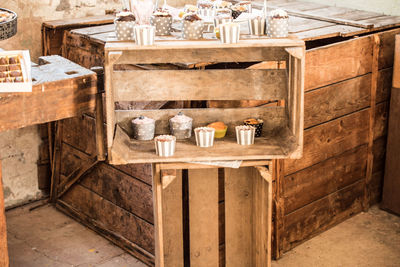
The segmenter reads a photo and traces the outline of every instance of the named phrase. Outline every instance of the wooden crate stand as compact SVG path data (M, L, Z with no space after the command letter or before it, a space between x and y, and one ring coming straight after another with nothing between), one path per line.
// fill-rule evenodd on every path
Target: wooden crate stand
M302 156L303 114L304 41L285 39L264 39L262 40L244 40L235 45L223 45L216 41L171 41L159 42L154 46L140 46L130 43L107 43L105 49L106 62L105 68L108 161L112 164L144 163L155 162L183 162L201 160L251 160L285 158L298 158ZM155 155L154 141L138 141L131 139L132 133L131 120L141 114L156 120L156 135L169 133L168 120L180 110L115 110L115 102L122 101L181 101L183 100L279 100L285 106L267 106L251 108L199 109L185 109L184 113L193 118L193 127L203 126L213 121L224 121L228 126L227 138L216 140L214 147L206 149L198 148L195 144L194 137L186 141L178 141L175 156L164 158ZM192 62L251 62L255 64L246 69L178 70L117 70L116 65L141 64L189 63ZM234 126L243 124L243 120L251 117L258 117L264 120L263 136L256 139L256 145L247 147L236 144ZM286 61L286 69L268 69L269 61Z

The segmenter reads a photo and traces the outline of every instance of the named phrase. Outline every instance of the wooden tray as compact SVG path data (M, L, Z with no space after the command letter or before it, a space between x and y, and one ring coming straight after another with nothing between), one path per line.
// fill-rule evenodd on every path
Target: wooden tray
M222 44L218 41L168 41L157 43L153 46L138 46L133 43L107 43L105 50L106 56L105 72L107 113L108 159L113 164L121 164L151 162L172 162L214 160L249 160L283 158L298 158L302 155L303 111L304 41L289 39L266 39L262 40L243 40L236 45ZM265 106L254 108L222 109L188 109L183 112L194 119L194 127L202 126L215 121L224 121L228 126L228 134L223 140L216 140L214 147L207 149L196 147L194 139L177 142L176 152L173 157L164 158L156 156L153 141L144 142L132 139L131 119L142 115L156 119L156 134L169 134L168 119L176 114L179 110L127 111L116 111L114 105L116 101L180 101L182 100L276 100L286 105L278 106ZM187 62L250 62L255 64L246 69L166 70L115 70L114 65L136 64L189 63ZM243 124L243 120L250 117L262 118L265 123L262 137L256 139L255 144L251 146L240 146L235 142L234 126ZM269 61L285 61L286 69L268 69Z

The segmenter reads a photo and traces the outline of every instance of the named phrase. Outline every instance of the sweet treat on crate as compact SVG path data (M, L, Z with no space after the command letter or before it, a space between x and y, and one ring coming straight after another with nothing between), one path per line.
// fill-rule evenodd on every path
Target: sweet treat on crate
M185 115L181 112L178 113L178 114L170 119L170 126L171 134L175 136L178 139L186 139L191 137L192 127L192 123L193 119Z
M13 13L5 11L0 10L0 23L3 22L12 21L10 20L14 19L15 15Z
M255 137L260 137L262 135L263 123L264 123L262 119L259 119L252 118L244 120L244 125L247 125L252 126L256 128L255 133Z
M114 20L116 36L119 41L129 41L134 40L134 27L136 18L132 12L124 11L119 13L118 13L115 20Z
M151 140L154 138L155 126L155 122L153 119L143 116L139 116L139 117L132 120L133 136L135 139L140 140Z
M154 142L155 140L155 145L156 153L158 156L165 157L173 156L175 151L176 143L176 137L171 135L161 135L156 137L155 136Z
M216 1L215 0L214 5L217 9L226 8L230 8L228 7L232 6L232 3L227 1Z
M229 9L218 9L216 10L216 14L214 17L214 27L219 27L217 26L223 23L232 22L233 20L232 15L232 11Z
M197 13L198 9L199 8L193 5L188 4L186 5L185 5L183 14L181 15L183 16L179 16L182 18L185 13Z
M203 0L204 1L199 1L197 4L198 10L198 14L204 17L213 17L215 14L215 9L214 5L211 1Z
M202 20L197 14L189 13L184 16L183 19L182 24L183 22L182 29L182 38L185 39L201 39L203 36L203 32L204 24Z
M236 23L230 22L226 23L224 23L219 25L220 39L222 43L230 44L239 42L240 34L240 25Z
M286 11L285 11L281 9L278 9L271 11L268 16L267 33L268 37L277 38L283 37L287 37L288 36L289 24L289 17Z
M171 34L172 16L167 9L160 8L155 11L150 19L151 25L155 26L155 35L160 36L170 35Z
M228 126L226 125L222 122L213 122L215 123L208 124L207 127L210 127L215 129L215 133L214 137L217 138L221 138L225 137L227 130Z
M135 41L137 45L143 45L145 46L154 44L155 34L155 27L150 25L136 25L135 27L134 25L135 37Z
M266 20L264 17L256 16L257 17L249 18L248 20L248 24L249 30L251 35L261 36L266 34Z
M250 145L254 144L255 131L255 127L246 125L235 126L236 134L237 143L240 145Z
M246 6L236 4L231 7L232 12L232 16L234 20L235 19L239 17L241 13L246 12L247 12L247 10Z
M214 142L215 129L211 127L199 127L194 129L196 141L196 145L200 147L212 147Z
M23 74L21 66L21 62L18 56L0 56L0 78L1 82L6 82L11 83L18 82L22 82L24 81Z
M252 10L251 1L241 1L237 4L240 6L241 6L245 7L246 11L242 11L245 12L252 13Z

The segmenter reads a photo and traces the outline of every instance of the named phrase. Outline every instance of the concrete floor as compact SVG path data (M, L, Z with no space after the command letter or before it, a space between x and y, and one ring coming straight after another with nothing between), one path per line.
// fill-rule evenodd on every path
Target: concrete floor
M8 241L11 267L73 267L87 267L91 266L102 267L143 267L144 265L131 256L85 227L59 212L49 205L45 205L31 210L37 203L15 209L7 212ZM376 207L372 207L369 212L360 214L306 242L284 255L279 261L274 261L272 267L278 267L305 266L309 267L318 266L372 266L376 267L391 266L400 266L400 218L380 210Z

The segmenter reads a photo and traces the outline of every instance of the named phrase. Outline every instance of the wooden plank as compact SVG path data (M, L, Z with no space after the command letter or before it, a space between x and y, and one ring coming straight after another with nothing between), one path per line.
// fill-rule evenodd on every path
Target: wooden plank
M287 251L299 244L312 237L345 220L355 214L359 213L362 209L362 203L364 192L364 181L361 180L353 184L308 205L285 216L284 220L285 230L282 237L283 246L283 250Z
M303 158L296 160L285 160L285 175L287 175L308 167L327 159L338 155L348 150L363 144L367 143L368 133L368 126L369 110L364 108L364 110L351 114L317 126L308 129L304 131L304 145Z
M112 74L112 85L115 92L114 101L146 101L150 100L155 101L205 100L235 100L240 99L263 100L277 100L285 98L286 84L286 70L266 70L220 69L218 70L152 70L114 71ZM160 88L162 88L162 94L160 94ZM229 93L226 91L229 87Z
M102 15L100 16L89 16L81 18L70 18L66 20L65 19L48 21L43 22L44 26L52 29L56 28L75 27L83 25L97 25L109 23L113 23L113 22L115 18L113 15Z
M307 50L306 55L305 88L306 91L358 76L371 72L372 58L372 46L371 37L363 37L346 41L318 48Z
M390 98L391 87L393 70L392 68L389 68L385 69L379 70L378 78L377 91L376 99L376 103L380 103L384 101L388 101Z
M370 73L365 75L323 87L317 90L313 90L305 93L305 104L304 111L305 129L336 118L362 109L368 107L370 104L370 97L371 77Z
M330 26L334 26L335 24L328 22L303 18L298 17L294 16L290 16L289 19L289 33L297 35L297 33L303 32L312 29L322 28Z
M89 217L93 220L102 224L104 228L108 229L110 231L114 232L135 243L141 248L150 253L154 253L154 226L147 222L127 211L119 207L95 193L78 184L73 189L69 191L63 196L62 201L67 203L77 210Z
M381 30L390 28L397 27L400 25L400 17L398 16L382 16L380 17L370 18L363 20L359 20L358 23L372 24L374 30Z
M87 115L82 115L84 116L66 119L63 121L64 125L63 132L63 141L73 147L89 155L95 155L96 151L95 136L95 120Z
M380 43L379 56L379 69L388 68L392 67L393 65L394 56L395 42L395 35L400 33L400 29L394 29L389 31L385 31L381 33L377 33L381 41Z
M218 227L218 169L208 169L196 170L194 169L189 171L189 205L190 227L190 262L191 266L218 266L219 256Z
M395 48L394 55L395 53L394 59L393 70L393 87L396 88L400 88L400 76L399 72L400 66L400 35L396 35L395 40Z
M164 237L163 214L163 207L162 186L161 173L156 163L153 167L153 191L154 223L154 234L155 254L154 252L155 258L155 267L164 267Z
M9 265L8 248L7 241L6 218L5 214L4 197L3 189L2 172L2 163L0 159L0 265L6 267L10 266Z
M386 101L376 105L375 116L374 123L373 136L374 140L386 135L388 130L388 126L389 108L389 103Z
M161 170L166 169L195 169L214 168L221 168L221 166L211 165L204 164L192 163L188 163L178 162L176 163L159 163L160 168ZM247 160L241 162L240 167L259 166L270 166L272 161L270 160L259 160L255 161ZM219 200L222 202L223 198Z
M383 136L373 141L373 164L372 173L381 172L379 171L384 171L385 167L386 150L387 140L387 136Z
M262 201L259 199L255 199L253 190L253 182L256 186L255 178L252 172L254 171L252 167L247 167L238 169L224 168L225 176L225 239L226 261L226 266L255 266L255 262L254 253L256 244L253 232L253 228L255 224L253 217L254 212L253 205L253 201Z
M379 17L384 16L380 13L372 12L362 10L358 10L342 7L332 6L331 6L319 9L309 10L308 13L310 13L322 16L327 15L327 16L342 19L357 21L365 19Z
M182 170L176 170L176 178L169 184L167 188L163 190L163 223L164 231L164 260L165 266L175 266L177 267L184 266L183 257L183 233L182 190ZM162 177L164 171L162 171Z
M357 181L365 178L367 162L367 145L364 145L348 151L340 155L321 162L308 168L287 176L284 179L284 193L285 213L288 214L298 209L337 191Z

